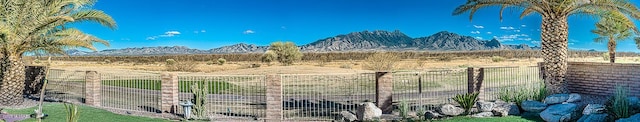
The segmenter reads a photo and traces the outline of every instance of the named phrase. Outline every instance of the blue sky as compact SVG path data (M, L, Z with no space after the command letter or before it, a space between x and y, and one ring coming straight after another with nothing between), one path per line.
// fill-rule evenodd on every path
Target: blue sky
M468 14L454 16L450 15L456 7L466 2L466 0L192 0L172 1L164 0L160 1L140 0L100 0L93 8L105 11L115 19L118 25L118 30L112 30L93 23L83 23L71 25L88 33L110 41L111 47L98 46L99 50L133 47L184 46L199 49L209 49L239 43L266 45L274 41L292 41L299 45L306 44L321 39L347 33L368 30L385 30L389 31L398 30L414 38L428 36L440 31L447 31L488 40L496 38L507 44L519 44L540 45L540 17L536 15L529 16L522 19L519 18L519 10L506 10L503 21L499 20L499 8L491 8L478 11L474 17L473 21L469 21ZM589 33L596 21L592 19L583 17L570 17L569 48L574 49L587 49L606 50L606 44L592 42L596 35ZM620 42L617 50L639 52L632 40Z

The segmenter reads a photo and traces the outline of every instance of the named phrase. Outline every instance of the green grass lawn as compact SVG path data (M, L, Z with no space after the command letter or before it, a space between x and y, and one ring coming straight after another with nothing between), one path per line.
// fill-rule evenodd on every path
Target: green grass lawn
M459 117L454 117L449 119L441 120L436 121L439 122L544 122L542 119L538 118L525 118L518 116L499 117L478 118L475 118L463 116L457 116Z
M240 87L240 86L223 81L179 81L179 91L182 92L191 92L190 89L191 89L191 85L195 83L200 83L207 84L209 93L212 94L224 93L226 91L245 91L246 88ZM114 86L142 89L153 90L160 90L161 88L161 81L159 80L134 79L133 79L131 80L106 80L102 81L103 85Z
M169 120L163 119L152 118L133 116L123 115L117 114L104 110L82 105L78 105L79 113L79 122L169 122ZM43 122L62 122L66 121L67 114L63 104L59 103L48 103L43 105L43 113L50 115L44 119L43 118ZM37 107L31 107L33 108L21 109L5 109L5 111L11 114L32 114ZM36 122L36 119L31 118L23 121L21 122Z

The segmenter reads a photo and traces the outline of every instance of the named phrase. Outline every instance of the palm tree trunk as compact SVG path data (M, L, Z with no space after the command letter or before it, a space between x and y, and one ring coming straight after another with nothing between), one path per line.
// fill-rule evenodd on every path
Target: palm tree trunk
M608 47L609 53L610 63L615 63L615 57L616 51L615 53L616 45L617 45L615 40L612 38L610 38L608 43Z
M557 17L552 15L543 17L541 28L542 51L544 64L544 75L547 77L544 79L546 87L549 92L553 94L558 93L569 93L565 80L565 76L567 69L568 65L567 61L568 55L568 24L566 16L561 16Z
M10 55L3 55L0 59L0 64L2 65L0 73L0 105L9 106L22 104L23 100L22 94L25 86L24 84L25 78L25 71L24 64L21 60L21 56L17 55L13 55L9 54Z

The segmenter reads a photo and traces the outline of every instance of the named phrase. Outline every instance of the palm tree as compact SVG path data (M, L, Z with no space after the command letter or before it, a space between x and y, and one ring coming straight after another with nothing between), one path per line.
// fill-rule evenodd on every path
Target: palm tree
M545 84L547 85L547 90L552 93L568 93L567 85L564 80L567 68L568 48L568 17L576 15L580 15L596 17L602 17L609 16L603 11L618 11L628 16L636 19L640 18L640 12L637 6L632 3L628 0L468 0L465 4L461 5L454 10L453 15L458 15L469 12L471 21L475 12L481 8L496 7L501 7L500 12L500 19L502 19L502 14L506 7L517 8L521 10L520 18L537 13L542 17L541 32L541 38L542 54L544 65ZM630 28L635 28L636 25L627 23Z
M96 22L112 29L116 28L115 21L108 15L101 11L89 8L97 1L93 0L0 0L1 7L0 12L0 64L2 65L0 69L0 105L15 105L23 103L22 92L24 88L25 73L22 58L24 54L29 52L38 53L43 53L64 54L64 49L75 48L86 48L91 50L95 50L93 45L95 42L104 44L108 44L108 42L91 35L84 33L77 29L64 27L68 24L80 22Z
M633 34L632 29L624 24L633 21L628 19L627 19L625 15L617 11L609 12L610 17L605 17L599 20L599 22L595 25L596 29L592 30L591 32L601 36L594 39L595 42L603 42L608 41L608 45L609 57L610 63L615 63L615 54L616 54L615 50L617 45L616 41L620 41L629 39Z

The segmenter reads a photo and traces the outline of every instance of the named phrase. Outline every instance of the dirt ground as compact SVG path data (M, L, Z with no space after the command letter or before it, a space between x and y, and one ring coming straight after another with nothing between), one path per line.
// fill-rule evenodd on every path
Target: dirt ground
M298 62L290 66L283 66L279 64L273 63L269 65L265 63L257 62L236 62L230 61L223 65L207 65L206 62L195 62L196 64L194 71L188 72L176 72L182 75L251 75L274 74L324 74L347 73L351 73L374 72L371 70L367 70L365 61L360 60L356 61L350 60L340 60L329 62L320 67L320 62L316 61ZM477 59L457 57L450 61L427 60L407 59L397 62L394 66L394 70L413 71L443 69L451 69L473 67L486 67L509 66L535 66L537 62L542 62L541 58L517 59L506 59L495 63L491 58L483 58ZM99 62L63 61L52 61L52 68L73 71L97 71L103 73L130 75L142 74L158 74L162 72L167 72L164 62L157 62L150 64L141 64L118 62L107 63ZM571 58L570 61L581 62L608 62L599 57L591 57L587 58ZM617 57L617 63L640 63L640 57ZM40 63L33 63L36 65L46 65L41 61ZM250 67L258 63L260 67Z

